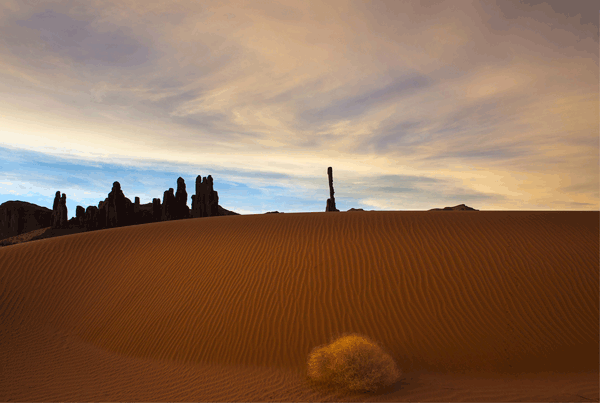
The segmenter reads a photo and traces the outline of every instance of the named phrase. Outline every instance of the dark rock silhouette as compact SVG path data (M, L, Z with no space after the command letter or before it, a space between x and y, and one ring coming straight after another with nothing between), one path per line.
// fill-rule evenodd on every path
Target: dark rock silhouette
M105 201L104 208L106 216L105 228L113 228L127 226L133 223L133 206L131 202L123 193L119 181L114 181L112 190Z
M99 211L98 207L94 206L88 206L85 213L83 221L83 226L86 230L91 231L95 230L100 229L99 222Z
M73 217L67 221L67 228L79 228L79 222L77 218L78 217Z
M181 219L188 218L190 214L189 208L187 205L187 195L185 182L183 178L179 177L177 180L177 190L175 196L174 219Z
M180 177L177 182L177 191L175 195L172 188L165 192L163 202L158 198L154 198L151 203L141 204L138 196L133 203L125 197L119 182L114 182L112 189L105 200L99 201L98 206L89 206L85 209L81 206L77 206L75 218L68 220L65 194L56 193L52 210L29 203L17 201L3 203L0 207L0 240L4 239L7 242L0 242L0 246L80 232L98 230L123 226L151 223L181 218L239 215L218 205L218 193L214 191L212 175L202 179L200 175L196 179L196 195L192 195L192 210L186 205L187 194L184 180ZM24 233L30 233L18 238L13 238Z
M162 206L161 221L167 221L171 220L175 217L174 212L175 214L176 201L173 188L169 188L169 190L164 192Z
M348 212L353 211L364 211L364 209L360 208L359 209L351 208L348 210Z
M103 200L105 201L100 201L98 204L98 211L97 220L98 224L97 229L103 229L107 228L107 199Z
M54 229L63 229L68 228L68 212L66 204L66 196L63 192L62 197L61 196L60 191L57 191L55 197L53 205L52 220L51 227Z
M79 227L83 227L84 226L85 216L85 211L84 207L78 205L76 208L75 225Z
M220 212L218 202L218 195L216 191L214 191L213 184L213 179L211 174L204 178L203 179L199 174L196 179L196 194L192 196L192 210L191 215L193 218L217 216L221 215Z
M51 226L52 218L52 210L31 203L20 201L8 201L0 205L0 239L3 239L15 236L28 232Z
M339 211L336 207L334 195L333 180L332 167L328 167L327 171L328 175L329 187L330 193L330 197L327 201L326 210L326 212L335 212Z
M218 214L219 216L236 215L240 215L240 214L223 208L219 205L217 205L218 207Z
M155 222L154 216L153 212L154 210L153 202L144 204L140 204L140 198L135 196L135 201L133 207L133 216L132 225L144 224L149 223ZM158 201L159 205L158 212L159 212L157 221L159 221L161 213L160 208L160 199L154 199Z
M153 222L157 222L161 221L162 213L162 208L160 198L153 198L152 207L152 212Z
M266 214L275 214L280 212L277 211L273 211L269 212L264 213Z
M462 204L452 207L444 207L443 209L437 208L431 209L427 211L480 211L478 210L470 207L465 205L466 204Z

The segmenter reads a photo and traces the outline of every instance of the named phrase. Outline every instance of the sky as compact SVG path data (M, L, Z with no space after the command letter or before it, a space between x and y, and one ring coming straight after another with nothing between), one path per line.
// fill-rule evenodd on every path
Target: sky
M66 194L69 219L75 215L76 206L98 205L118 180L126 197L148 203L176 185L178 176L186 181L189 207L197 176L212 175L221 206L241 214L324 211L329 194L327 167L332 166L337 209L413 211L465 204L480 210L599 210L599 9L594 1L534 0L309 1L111 0L1 0L0 5L0 203L15 199L51 208L56 190Z

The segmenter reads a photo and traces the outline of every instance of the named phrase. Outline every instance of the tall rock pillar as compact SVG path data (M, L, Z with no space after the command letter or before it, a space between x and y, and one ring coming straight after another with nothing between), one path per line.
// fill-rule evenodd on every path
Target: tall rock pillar
M171 220L175 218L176 200L174 193L174 189L169 187L169 190L164 192L162 206L161 221L167 221Z
M191 216L195 218L217 216L219 215L218 204L218 195L216 191L214 191L213 184L213 179L211 174L204 178L203 179L199 174L196 179L196 194L192 196L192 203Z
M63 192L61 199L60 191L57 191L54 199L52 217L51 227L56 229L60 228L63 229L68 227L68 222L66 202L66 196Z
M174 218L178 219L189 218L189 208L187 205L187 197L186 186L183 178L179 177L177 180L177 190L175 194L175 205Z
M338 211L335 204L333 181L332 167L328 167L327 171L328 175L329 187L330 193L330 197L327 201L326 210L326 212L333 212Z

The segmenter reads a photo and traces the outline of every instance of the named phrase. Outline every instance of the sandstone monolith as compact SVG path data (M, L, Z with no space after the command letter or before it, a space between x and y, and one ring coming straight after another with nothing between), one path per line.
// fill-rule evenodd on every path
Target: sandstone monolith
M196 179L196 194L192 196L192 209L191 214L193 218L216 216L220 215L218 203L218 195L216 191L214 191L213 184L213 179L211 174L204 178L203 179L199 174Z
M161 221L168 221L174 219L175 207L176 201L173 188L169 188L169 190L164 192L162 206Z
M85 215L85 211L84 207L78 205L77 207L76 205L76 214L75 219L76 217L75 224L79 227L84 227Z
M174 219L183 219L189 217L189 208L187 205L187 195L185 182L183 178L179 177L177 180L177 189L175 197Z
M63 229L68 227L68 211L66 205L66 196L63 192L62 197L61 196L60 191L57 191L55 197L53 205L52 222L51 227L54 229Z
M330 197L327 201L326 210L326 212L335 212L339 211L336 207L334 195L333 180L332 167L328 167L327 171L328 175L329 188L330 192Z
M133 206L131 202L123 193L119 182L115 180L113 187L106 200L106 228L113 228L131 225L133 220Z

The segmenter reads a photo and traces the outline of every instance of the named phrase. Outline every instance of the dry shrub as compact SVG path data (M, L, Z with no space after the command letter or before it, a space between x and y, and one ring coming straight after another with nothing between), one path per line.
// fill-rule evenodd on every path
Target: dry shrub
M376 392L381 388L394 384L400 377L401 373L390 355L385 352L374 342L363 336L356 334L349 334L341 337L327 345L314 348L309 355L307 375L315 382L333 384L337 386L345 387L353 391L363 391Z

